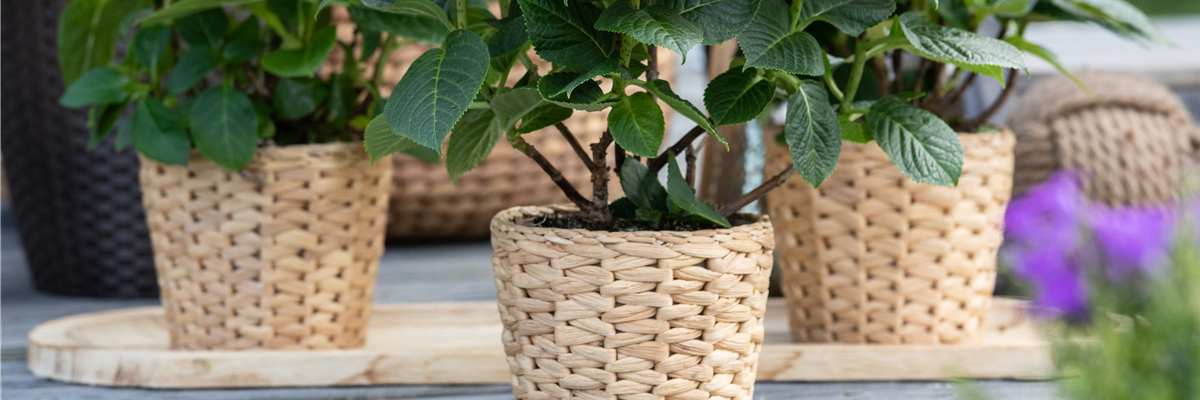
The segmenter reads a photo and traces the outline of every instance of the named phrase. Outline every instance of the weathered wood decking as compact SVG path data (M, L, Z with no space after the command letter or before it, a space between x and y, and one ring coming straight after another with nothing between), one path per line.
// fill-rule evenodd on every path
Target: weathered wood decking
M61 383L33 377L25 366L26 333L36 325L47 320L78 313L156 304L156 300L107 300L53 296L33 291L16 233L8 220L0 231L0 318L2 357L0 364L0 391L5 399L139 399L221 400L232 399L392 399L427 398L462 400L499 400L512 398L508 385L350 387L340 388L306 388L184 391L103 388ZM495 298L490 265L491 246L486 242L390 247L382 260L375 302L400 302L490 300ZM942 382L841 382L837 383L759 383L755 399L955 399L959 391L953 384ZM1052 382L983 381L975 384L994 399L1058 399L1057 383Z

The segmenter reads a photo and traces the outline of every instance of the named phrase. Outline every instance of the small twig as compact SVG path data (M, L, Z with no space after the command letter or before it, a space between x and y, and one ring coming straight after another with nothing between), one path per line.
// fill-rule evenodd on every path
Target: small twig
M878 56L873 59L874 72L876 79L877 87L879 92L879 96L882 97L889 95L890 91L886 62L883 57L878 57Z
M939 94L941 89L946 83L947 78L945 74L946 63L935 62L935 70L934 74L936 78L934 85L921 102L921 107L928 109L932 104L936 104L941 98Z
M685 149L691 146L691 143L706 132L702 127L698 126L687 133L677 142L673 145L665 152L650 161L648 166L651 173L655 174L663 168L666 164L670 154L680 154L687 150Z
M768 180L752 191L744 195L732 203L720 207L719 212L723 216L727 217L743 208L747 205L764 197L767 193L783 184L789 177L795 173L795 169L789 166L783 171Z
M948 110L960 101L966 90L972 85L979 75L974 72L969 72L962 84L955 88L953 92L942 100L942 101L935 112L940 115Z
M977 117L966 122L963 127L969 131L973 131L981 125L987 122L1006 102L1013 92L1020 75L1016 69L1009 70L1007 85L998 97L987 110Z
M249 64L243 64L243 69L246 75L252 86L258 94L264 97L270 98L271 94L269 90L258 80L254 73Z
M932 63L932 61L928 59L923 58L920 63L918 69L913 91L918 92L922 92L928 70ZM918 100L914 100L915 103Z
M614 154L615 162L614 169L619 175L627 157L627 153L618 143L614 147Z
M651 81L655 80L659 78L658 63L657 46L652 45L647 46L647 50L649 54L649 57L646 74L647 81Z
M532 145L522 139L518 138L514 146L519 149L523 149L523 153L535 161L552 180L576 206L585 211L591 207L591 202L581 194L578 191L551 162Z
M695 153L694 146L688 146L685 151L686 156L685 159L687 164L686 179L687 184L691 187L695 187L696 156Z
M900 93L904 91L903 80L902 50L893 50L891 62L892 62L892 67L895 77L895 92Z
M567 141L581 159L587 168L591 170L595 168L595 164L592 159L576 138L564 124L560 122L555 125L558 130Z
M593 186L593 204L590 210L593 219L604 224L611 219L611 213L608 207L608 191L609 171L606 164L607 160L607 150L614 140L609 130L605 130L599 142L591 145L594 163L591 169L591 178Z

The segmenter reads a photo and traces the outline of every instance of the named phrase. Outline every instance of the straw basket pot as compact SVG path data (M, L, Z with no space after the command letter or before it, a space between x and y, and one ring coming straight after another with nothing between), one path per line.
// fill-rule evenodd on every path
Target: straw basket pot
M574 210L566 207L516 207L499 212L492 221L493 264L503 330L502 341L511 373L516 399L707 399L712 398L751 399L764 332L762 321L765 311L774 244L773 228L768 217L755 217L734 228L688 232L611 232L533 227L541 216Z
M871 344L947 344L980 342L995 283L996 253L1002 241L1003 214L1011 194L1015 138L1010 131L999 133L959 134L965 149L963 171L957 187L941 187L915 182L903 176L877 144L843 143L840 161L832 175L816 190L801 179L793 179L768 195L769 213L778 226L779 258L783 270L782 289L786 295L792 335L796 341ZM775 145L770 151L769 172L790 165L787 150Z
M194 151L186 167L165 165L143 158L141 173L143 196L172 348L184 350L301 349L355 348L363 345L379 258L382 254L388 192L392 171L387 160L370 164L360 142L261 148L255 160L240 172L227 171Z

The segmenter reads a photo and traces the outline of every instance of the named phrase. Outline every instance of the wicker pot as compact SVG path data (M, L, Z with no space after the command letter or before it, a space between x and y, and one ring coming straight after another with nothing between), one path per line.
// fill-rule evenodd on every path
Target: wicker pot
M793 179L768 195L769 213L778 226L779 258L783 271L782 288L787 298L791 331L797 342L820 342L890 344L943 344L980 342L995 282L996 253L1002 241L1003 214L1012 190L1014 135L1007 133L959 134L966 151L963 172L957 187L942 187L918 183L904 177L876 144L844 143L837 170L816 190L801 179ZM772 145L767 170L776 171L790 163L786 149Z
M153 297L158 295L151 249L137 183L138 163L136 152L130 147L121 152L114 151L111 137L91 152L86 150L89 137L86 112L62 108L57 102L64 89L57 63L55 41L59 16L68 0L44 0L40 1L4 1L2 8L3 65L2 108L3 134L0 138L5 173L12 196L10 205L33 282L38 290L58 294L103 297Z
M774 243L771 221L764 216L752 223L727 229L686 232L608 232L541 228L526 226L538 217L568 208L520 207L500 211L492 221L493 263L503 326L502 340L510 368L516 399L649 399L658 398L695 399L751 399L764 332L763 324Z
M167 166L142 158L141 182L172 348L191 350L222 349L324 349L360 347L364 341L379 258L382 252L391 169L388 162L369 163L360 143L265 147L242 173L226 171L194 151L187 167Z

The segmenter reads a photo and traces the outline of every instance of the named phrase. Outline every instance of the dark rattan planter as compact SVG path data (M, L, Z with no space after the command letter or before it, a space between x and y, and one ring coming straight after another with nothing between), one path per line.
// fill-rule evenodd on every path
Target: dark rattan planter
M56 45L57 18L67 0L39 0L35 1L3 1L2 6L2 83L0 148L12 196L12 210L35 285L39 290L61 294L104 297L154 297L158 292L151 248L144 217L138 180L139 162L132 147L120 153L114 152L111 138L90 153L86 149L88 135L85 112L64 109L56 103L63 90L57 66Z

